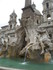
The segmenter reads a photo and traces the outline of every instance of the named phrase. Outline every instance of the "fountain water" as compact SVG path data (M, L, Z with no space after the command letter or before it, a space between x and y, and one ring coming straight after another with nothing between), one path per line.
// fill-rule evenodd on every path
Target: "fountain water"
M41 53L42 55L44 52L44 47L45 47L42 41L40 41L42 50Z
M24 63L26 60L28 50L27 47L25 52Z
M26 60L28 49L26 48L24 59L24 62L20 64L24 65L27 64Z

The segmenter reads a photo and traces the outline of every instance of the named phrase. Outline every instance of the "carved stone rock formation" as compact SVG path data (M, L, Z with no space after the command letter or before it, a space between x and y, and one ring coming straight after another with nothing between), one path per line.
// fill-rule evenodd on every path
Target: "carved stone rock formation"
M44 55L46 52L46 50L50 53L49 51L52 51L53 49L53 47L50 39L49 38L47 31L43 29L40 29L37 25L32 19L31 17L27 19L23 19L21 20L22 26L18 29L16 31L17 35L16 33L17 37L17 39L14 43L14 38L13 40L9 39L10 42L6 43L5 41L5 44L2 46L5 46L3 50L4 50L6 58L7 57L14 57L21 56L25 56L25 52L26 54L26 58L31 59L35 59L33 60L39 61L40 58L40 60L44 59ZM6 55L6 50L7 50L7 54ZM27 54L26 52L27 50ZM7 45L8 45L8 46L7 47ZM43 55L43 56L42 57L42 55ZM7 49L6 49L6 48L7 48Z
M25 19L25 21L23 18L22 22L23 21L24 30L25 28L26 36L25 40L27 43L27 45L23 48L19 54L21 56L23 56L25 53L27 48L27 53L26 57L30 59L40 60L39 59L39 58L42 59L42 53L43 55L46 51L47 48L48 51L53 50L52 44L50 38L49 40L48 32L47 34L46 30L42 29L39 28L38 30L38 25L37 27L34 21L33 23L33 21L30 17L29 19ZM25 22L27 24L24 25Z

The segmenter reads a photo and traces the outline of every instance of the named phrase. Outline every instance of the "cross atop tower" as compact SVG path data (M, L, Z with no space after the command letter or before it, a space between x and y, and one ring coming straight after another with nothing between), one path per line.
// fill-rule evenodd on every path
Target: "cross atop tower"
M26 7L31 5L31 0L25 0L25 7Z

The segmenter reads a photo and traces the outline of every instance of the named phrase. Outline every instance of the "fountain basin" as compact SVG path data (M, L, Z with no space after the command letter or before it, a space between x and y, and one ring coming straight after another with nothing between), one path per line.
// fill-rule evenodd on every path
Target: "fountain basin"
M24 64L23 59L10 59L4 58L0 58L0 68L1 66L4 67L10 68L13 69L11 68L15 69L28 70L53 70L53 61L46 63L35 63L35 61L31 62L33 61L26 61ZM6 70L5 68L3 69Z

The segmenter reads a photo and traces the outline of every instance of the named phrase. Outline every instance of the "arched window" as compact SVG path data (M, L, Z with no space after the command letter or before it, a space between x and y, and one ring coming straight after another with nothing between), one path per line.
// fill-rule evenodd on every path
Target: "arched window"
M51 19L51 15L49 14L47 14L47 18L49 22ZM47 23L50 24L50 22Z
M37 25L39 23L37 19Z
M50 24L50 22L47 23Z
M10 25L10 29L12 29L12 25Z
M49 3L46 3L47 10L49 7Z
M47 18L51 17L49 13L47 16Z

